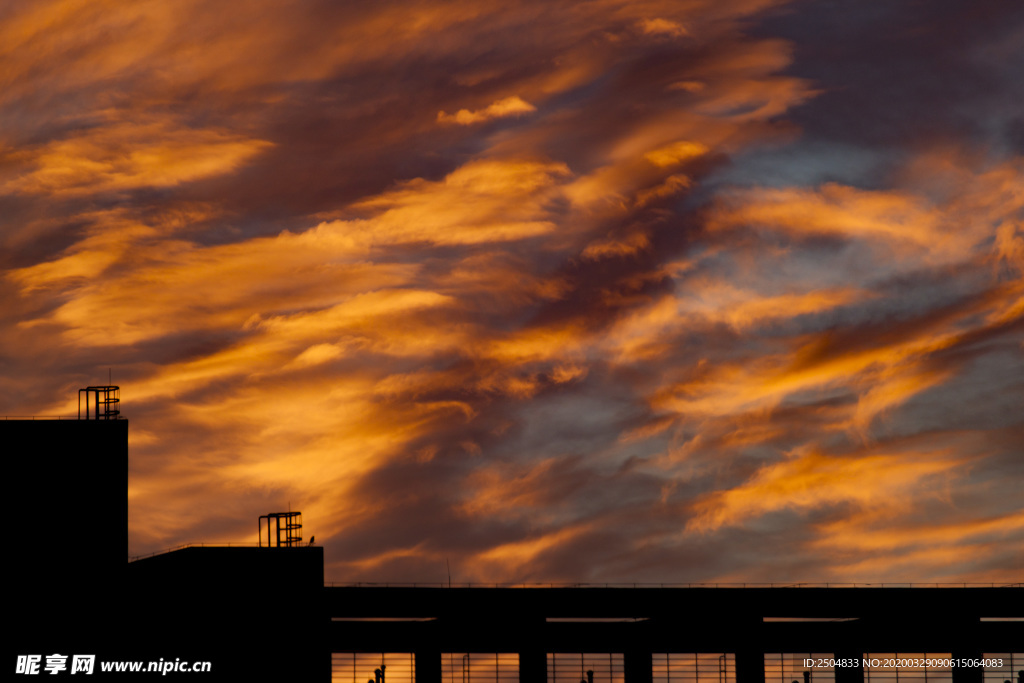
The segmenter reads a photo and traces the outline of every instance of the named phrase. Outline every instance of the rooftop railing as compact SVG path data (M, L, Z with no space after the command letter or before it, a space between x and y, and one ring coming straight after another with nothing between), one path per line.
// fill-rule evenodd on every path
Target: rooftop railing
M138 560L165 554L187 548L196 547L259 547L258 543L246 542L234 542L232 543L191 543L183 544L145 554L137 555L131 555L127 558L129 563Z
M50 416L2 416L2 420L77 420L79 419L75 416L48 415Z

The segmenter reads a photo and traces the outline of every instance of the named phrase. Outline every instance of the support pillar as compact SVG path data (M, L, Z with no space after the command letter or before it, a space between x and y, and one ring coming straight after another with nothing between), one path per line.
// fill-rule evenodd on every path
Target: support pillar
M625 683L652 683L653 679L653 670L652 653L641 650L639 651L630 651L624 652L624 660L623 662Z
M415 665L415 679L416 683L441 683L441 655L440 651L428 650L418 650L414 653Z
M953 683L983 683L984 679L984 667L957 667L952 669L952 679ZM950 653L953 659L968 659L981 660L984 653L971 651L968 652L962 651Z
M543 651L530 650L519 652L519 679L520 683L547 683L547 653Z
M736 669L736 679L737 683L765 683L764 666L764 656L762 652L758 651L742 651L736 653L735 657Z
M846 667L836 666L834 670L835 678L835 683L864 683L863 658L863 653L857 652L837 652L833 654L837 661L849 660L853 660L857 662L857 666L853 667Z

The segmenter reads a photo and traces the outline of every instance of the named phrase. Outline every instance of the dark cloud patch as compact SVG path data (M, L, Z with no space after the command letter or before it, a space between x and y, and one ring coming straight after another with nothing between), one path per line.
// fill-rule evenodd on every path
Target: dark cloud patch
M989 0L965 5L956 1L928 3L926 11L922 2L908 1L874 5L838 0L831 2L798 3L792 11L762 24L759 30L791 39L796 49L792 72L813 81L825 92L792 116L811 140L820 138L866 146L925 146L937 140L968 139L980 144L993 144L991 118L1021 85L1011 82L1008 71L998 70L976 57L990 45L1001 44L1020 30L1024 17L1019 4L1004 0Z

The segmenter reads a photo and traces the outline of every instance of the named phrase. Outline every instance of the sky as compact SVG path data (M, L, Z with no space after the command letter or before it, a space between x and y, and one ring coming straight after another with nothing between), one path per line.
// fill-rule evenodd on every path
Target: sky
M301 509L305 537L324 547L327 581L486 582L1020 582L1024 550L1024 6L1017 0L583 0L572 2L251 0L245 4L206 1L12 0L0 11L0 415L76 415L78 388L113 381L130 424L129 547L135 556L186 543L255 542L260 514Z

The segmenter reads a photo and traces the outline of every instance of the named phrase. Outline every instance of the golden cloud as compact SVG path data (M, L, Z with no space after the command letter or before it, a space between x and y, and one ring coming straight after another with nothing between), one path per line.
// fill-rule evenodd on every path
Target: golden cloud
M0 190L12 194L24 193L69 196L92 196L98 193L120 192L144 188L168 187L233 171L272 144L266 141L247 139L226 131L192 129L172 126L168 123L129 123L103 127L73 138L53 141L38 149L22 152L22 159L35 166L33 170L5 183Z
M461 109L454 114L447 114L443 111L438 112L437 119L439 123L449 124L470 125L494 119L519 115L536 111L536 107L517 96L513 96L494 102L484 109L473 111L466 109Z
M640 25L642 30L645 34L664 35L675 38L689 35L689 33L683 25L677 22L660 18L653 19L643 19Z
M785 461L763 467L752 477L740 486L711 494L695 504L695 516L687 523L687 529L694 531L711 531L725 525L735 525L766 514L782 510L805 510L850 503L862 508L884 507L887 511L904 509L912 503L906 492L919 489L927 480L951 473L963 460L948 452L861 455L857 457L832 457L813 451L793 454Z

